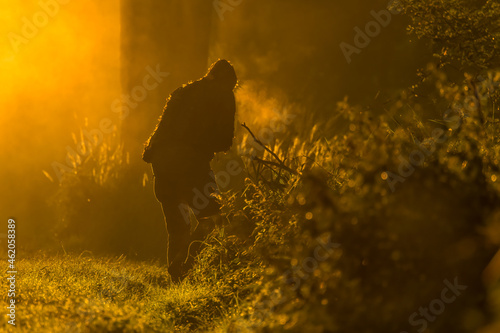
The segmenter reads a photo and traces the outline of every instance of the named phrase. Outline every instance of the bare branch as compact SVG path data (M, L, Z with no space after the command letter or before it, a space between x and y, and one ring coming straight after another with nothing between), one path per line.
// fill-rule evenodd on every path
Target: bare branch
M272 155L280 164L284 166L284 164L278 156L271 150L258 139L249 128L245 123L240 124L247 130L255 141L256 142Z

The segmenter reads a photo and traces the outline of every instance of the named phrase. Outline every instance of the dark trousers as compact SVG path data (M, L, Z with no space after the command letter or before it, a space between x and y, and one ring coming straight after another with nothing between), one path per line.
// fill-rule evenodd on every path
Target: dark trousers
M185 263L188 256L188 248L191 241L190 234L190 225L185 222L182 217L178 208L174 203L162 203L162 207L165 219L165 224L168 234L168 244L167 253L169 272L173 279L180 279L188 268Z
M218 213L220 206L212 196L207 195L206 189L216 184L211 176L210 159L200 159L195 156L189 159L179 160L168 163L157 162L152 164L155 178L155 195L162 205L168 236L168 249L167 256L169 268L169 272L174 280L180 280L190 267L192 262L188 256L188 249L192 240L190 233L190 223L187 206L191 207L196 214L196 218L200 218L213 215ZM200 202L204 205L196 207L196 202Z

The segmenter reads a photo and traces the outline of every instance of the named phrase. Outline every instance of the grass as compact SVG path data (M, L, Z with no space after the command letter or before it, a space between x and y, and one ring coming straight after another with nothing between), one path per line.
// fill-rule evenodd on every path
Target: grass
M31 259L22 259L17 263L18 275L16 300L18 304L16 311L17 315L16 328L23 332L155 332L225 330L223 321L233 315L229 309L234 305L236 297L225 288L210 281L205 282L186 280L180 284L172 284L165 267L152 262L134 262L124 258L97 258L84 255L78 256L72 255L50 256L40 255ZM6 315L2 317L1 327L8 327ZM222 323L220 327L215 327L213 323Z

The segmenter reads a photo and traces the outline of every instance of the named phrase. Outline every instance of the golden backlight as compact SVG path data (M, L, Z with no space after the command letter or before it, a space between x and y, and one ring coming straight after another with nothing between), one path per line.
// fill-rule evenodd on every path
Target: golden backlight
M119 46L120 38L119 1L58 1L54 0L32 1L11 1L1 0L0 13L0 78L1 82L0 97L0 122L3 126L0 135L1 143L0 160L10 162L1 165L0 172L3 181L16 186L25 199L36 188L48 180L43 176L42 169L50 170L52 161L65 161L66 146L72 143L71 132L77 132L87 118L90 125L105 117L117 116L111 112L111 103L120 93L119 68ZM0 196L0 200L5 203L2 207L11 211L24 211L31 215L36 207L26 208L29 204L24 200L17 200L3 192ZM38 203L42 206L47 203Z

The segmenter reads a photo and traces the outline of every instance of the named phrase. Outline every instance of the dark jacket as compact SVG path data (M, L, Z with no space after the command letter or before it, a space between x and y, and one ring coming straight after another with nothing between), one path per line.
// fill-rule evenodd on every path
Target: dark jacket
M149 163L175 161L182 161L183 157L188 158L193 155L203 159L211 159L214 153L228 150L231 146L234 135L235 107L235 99L232 90L219 84L214 80L206 76L199 80L186 85L174 91L169 98L159 122L146 144L143 154L143 160Z

